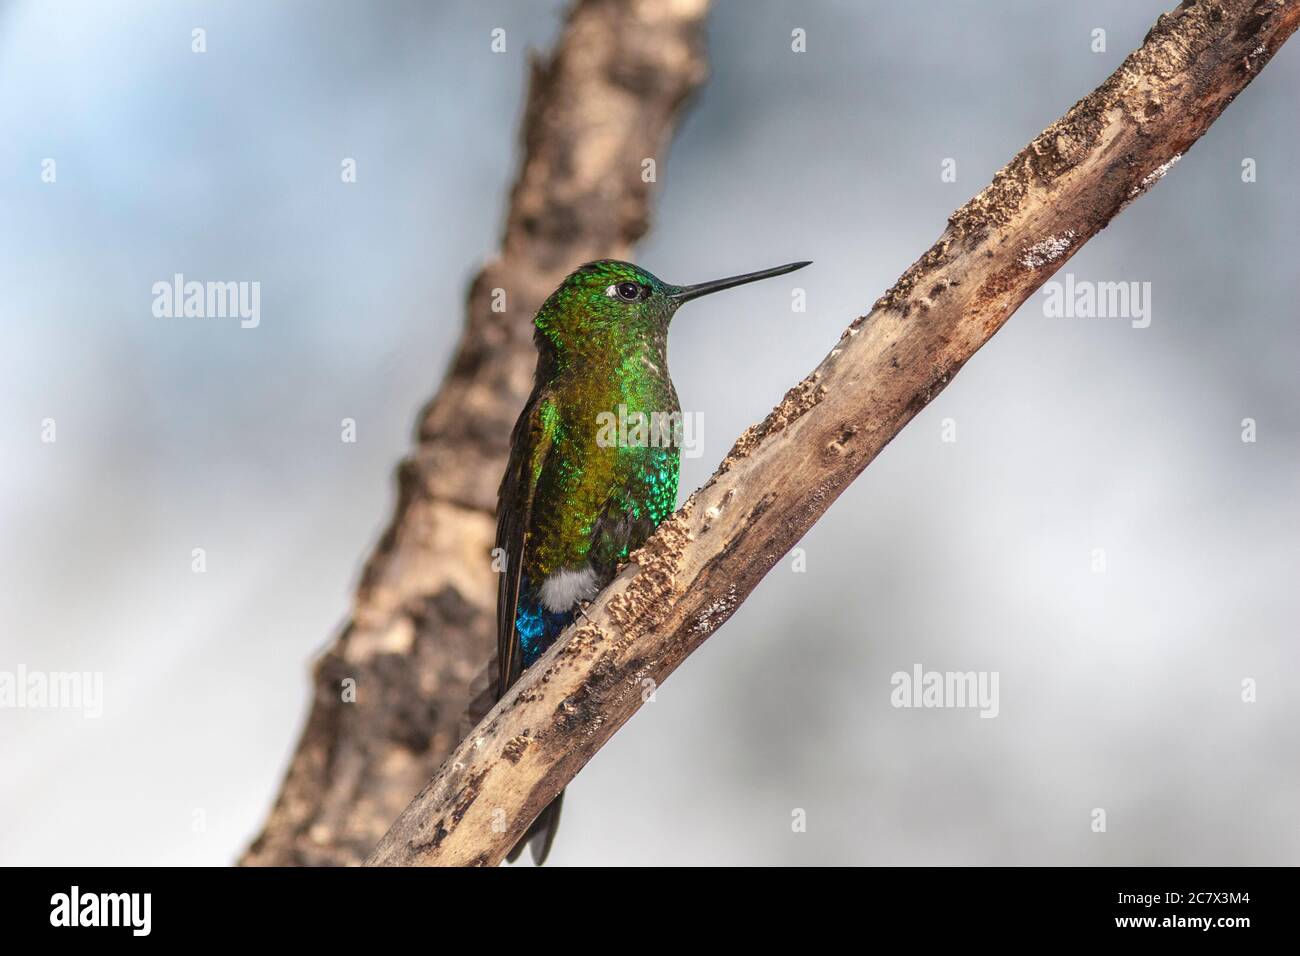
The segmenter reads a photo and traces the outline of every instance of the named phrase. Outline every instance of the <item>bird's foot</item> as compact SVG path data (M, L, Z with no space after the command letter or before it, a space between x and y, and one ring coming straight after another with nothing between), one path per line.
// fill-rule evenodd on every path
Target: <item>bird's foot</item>
M584 622L589 624L592 623L586 612L591 605L591 601L581 600L577 602L577 607L576 616L581 618Z

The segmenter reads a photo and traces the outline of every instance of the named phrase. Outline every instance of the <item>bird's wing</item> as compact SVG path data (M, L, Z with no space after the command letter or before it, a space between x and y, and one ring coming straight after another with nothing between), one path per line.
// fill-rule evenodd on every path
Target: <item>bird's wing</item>
M499 580L497 609L498 615L497 698L504 694L522 671L522 658L515 629L516 615L533 501L535 497L538 480L554 441L557 418L555 407L545 392L535 391L516 424L511 439L511 454L499 493L496 546L505 559L504 570Z

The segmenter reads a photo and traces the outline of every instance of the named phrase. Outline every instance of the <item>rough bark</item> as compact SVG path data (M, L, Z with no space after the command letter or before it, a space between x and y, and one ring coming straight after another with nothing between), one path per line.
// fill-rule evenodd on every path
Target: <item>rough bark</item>
M262 831L240 862L245 865L359 864L460 738L460 719L469 695L469 683L494 651L495 578L490 565L498 477L504 470L510 429L529 391L536 357L531 338L531 316L568 270L588 259L625 256L647 229L653 185L642 180L643 159L655 158L660 166L685 102L707 75L703 28L709 0L581 0L571 11L552 58L534 64L522 130L523 162L510 201L499 256L480 272L469 288L466 325L456 358L439 392L421 413L415 450L398 468L398 501L389 526L369 558L357 591L351 620L315 666L312 710L274 807ZM356 702L343 702L342 685L347 677L356 681ZM504 290L506 310L492 311L497 290Z
M943 235L864 316L854 320L822 363L789 393L769 417L742 435L710 481L668 520L586 612L587 621L570 628L466 738L384 837L368 861L373 864L496 864L542 808L641 705L646 688L659 683L730 616L768 570L784 555L901 428L927 405L1026 298L1130 202L1151 187L1203 133L1295 30L1300 17L1300 0L1201 0L1161 16L1144 42L1103 85L1068 111L1001 170L990 186L953 214Z

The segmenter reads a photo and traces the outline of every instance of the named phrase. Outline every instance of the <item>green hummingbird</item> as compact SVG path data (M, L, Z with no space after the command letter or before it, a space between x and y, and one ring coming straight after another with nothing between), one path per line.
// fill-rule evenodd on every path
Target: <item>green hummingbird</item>
M496 554L505 558L498 591L497 700L534 663L582 608L613 578L617 568L676 507L680 460L681 410L667 365L667 332L678 307L704 295L791 272L811 263L800 262L690 286L671 285L629 262L600 260L580 265L546 300L534 318L538 357L534 387L513 431L508 465L499 492ZM562 793L539 815L508 857L513 861L529 843L535 863L541 864L551 848L559 818Z

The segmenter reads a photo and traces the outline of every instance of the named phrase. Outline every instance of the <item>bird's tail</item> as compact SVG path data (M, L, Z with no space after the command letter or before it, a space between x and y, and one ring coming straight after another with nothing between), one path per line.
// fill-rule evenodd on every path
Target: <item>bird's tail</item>
M532 859L535 865L543 864L552 846L558 827L563 797L563 790L537 817L524 835L516 844L506 858L513 863L522 853L525 846L530 846Z

